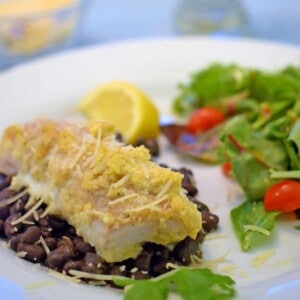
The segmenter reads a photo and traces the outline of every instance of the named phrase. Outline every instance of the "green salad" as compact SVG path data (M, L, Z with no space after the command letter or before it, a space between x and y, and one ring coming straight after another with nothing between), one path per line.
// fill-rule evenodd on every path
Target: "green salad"
M231 211L231 217L232 223L243 250L248 250L260 244L271 232L279 214L295 211L300 208L300 67L290 66L272 72L246 68L236 65L214 64L192 75L188 84L179 84L179 94L173 102L173 109L178 115L189 116L185 134L193 137L192 141L196 145L204 136L218 135L218 143L205 152L214 152L214 162L227 166L226 171L241 187L245 196L245 202ZM193 150L192 156L202 158L203 154L199 147ZM180 139L180 146L181 152L192 147L181 147L184 142L191 139ZM215 134L208 134L214 130ZM187 155L192 154L187 151Z

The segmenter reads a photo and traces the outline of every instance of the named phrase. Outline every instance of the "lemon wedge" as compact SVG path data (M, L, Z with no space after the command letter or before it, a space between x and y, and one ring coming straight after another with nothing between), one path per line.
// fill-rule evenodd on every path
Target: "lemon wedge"
M79 104L79 110L89 119L102 119L108 121L113 124L116 130L121 133L124 140L128 143L135 143L138 138L156 138L159 132L159 114L157 109L147 95L134 85L123 81L113 81L104 84L94 89L83 98Z

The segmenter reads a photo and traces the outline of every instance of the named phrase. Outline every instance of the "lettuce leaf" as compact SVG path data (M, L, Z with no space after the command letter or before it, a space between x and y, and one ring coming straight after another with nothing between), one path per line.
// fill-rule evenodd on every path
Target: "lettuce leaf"
M141 280L115 279L114 282L117 286L126 287L125 291L124 300L141 300L139 299L148 300L165 300L170 293L175 293L185 300L212 300L216 299L221 300L227 300L231 299L236 295L236 291L234 287L235 281L228 276L217 274L208 269L194 269L185 267L181 267L151 280Z
M255 202L245 201L239 206L235 208L231 211L231 220L236 234L240 242L242 250L246 251L258 245L267 239L268 235L262 233L263 231L272 233L271 232L274 228L276 216L279 215L279 212L266 212L262 202ZM251 225L262 229L262 232L254 230L247 230L247 225Z

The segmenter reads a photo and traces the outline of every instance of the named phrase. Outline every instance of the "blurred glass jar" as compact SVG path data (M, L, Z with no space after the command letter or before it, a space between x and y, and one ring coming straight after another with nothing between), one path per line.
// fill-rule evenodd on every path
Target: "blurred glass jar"
M175 24L179 33L188 34L207 34L220 33L228 35L247 35L249 34L246 14L239 0L182 0L177 9L175 17Z
M0 0L0 53L2 59L11 60L16 60L32 56L57 49L70 41L74 35L75 29L79 18L81 2L78 0Z

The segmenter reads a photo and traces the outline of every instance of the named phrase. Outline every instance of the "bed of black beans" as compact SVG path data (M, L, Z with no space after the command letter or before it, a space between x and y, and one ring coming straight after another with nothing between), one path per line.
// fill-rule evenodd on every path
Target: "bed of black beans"
M154 277L162 274L168 271L166 267L167 263L174 263L180 265L188 265L191 261L191 255L196 255L201 256L201 244L206 234L217 228L219 220L217 216L211 213L206 205L195 200L197 190L194 184L192 171L182 168L174 171L181 172L184 176L182 184L184 189L188 192L188 196L190 200L197 204L198 210L202 213L203 226L203 230L199 232L196 239L187 238L175 245L173 249L152 243L145 243L142 251L138 257L134 259L130 259L117 263L106 263L97 255L94 248L77 235L73 227L63 220L53 215L48 215L41 217L46 207L42 206L37 211L37 215L28 217L25 223L20 223L14 226L10 223L19 218L27 212L30 208L24 208L29 198L28 194L22 196L13 204L6 206L1 205L4 200L9 198L17 193L9 188L10 178L4 174L0 174L0 237L7 239L8 245L19 254L22 258L34 263L39 263L59 272L67 274L69 270L73 269L92 273L118 275L125 276L137 279L144 279ZM42 245L42 238L51 252L47 253Z

